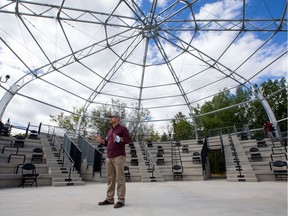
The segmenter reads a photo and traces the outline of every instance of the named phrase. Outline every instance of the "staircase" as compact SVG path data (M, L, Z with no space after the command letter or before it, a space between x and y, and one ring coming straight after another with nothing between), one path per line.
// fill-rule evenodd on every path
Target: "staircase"
M46 155L47 161L47 163L49 167L49 174L51 175L52 179L52 185L55 186L65 186L80 185L84 185L84 182L80 176L78 172L73 170L72 163L68 160L68 156L66 155L65 154L63 158L63 153L61 150L60 143L58 143L55 139L49 138L46 135L41 137L41 139L43 146L44 151Z
M258 181L255 173L251 165L241 144L237 136L233 135L231 137L225 136L223 136L224 151L225 153L226 171L227 181L232 182L246 181L249 182L256 182Z
M156 165L155 159L154 158L151 153L151 151L156 149L156 147L154 146L149 147L144 143L138 143L140 144L136 145L142 154L143 155L143 159L144 160L140 161L139 166L141 177L141 182L163 182L165 181L159 169Z

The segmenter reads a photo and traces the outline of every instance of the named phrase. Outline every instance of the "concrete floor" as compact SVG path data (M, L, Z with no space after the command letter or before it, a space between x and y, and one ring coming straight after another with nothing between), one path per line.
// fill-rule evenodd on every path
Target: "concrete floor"
M207 181L203 181L147 183L127 183L126 205L120 209L114 209L113 205L105 206L98 206L97 202L105 200L106 187L106 183L87 183L83 186L55 187L34 187L0 189L0 215L3 216L38 216L42 215L49 216L103 216L123 216L181 216L242 216L270 216L274 215L287 216L287 182L228 182L225 180L211 180Z

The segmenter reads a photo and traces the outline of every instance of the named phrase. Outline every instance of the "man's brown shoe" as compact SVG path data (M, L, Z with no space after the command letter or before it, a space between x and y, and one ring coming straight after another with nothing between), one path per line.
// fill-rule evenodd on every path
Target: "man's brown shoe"
M126 204L119 202L117 202L114 206L114 208L120 208L124 206Z
M104 200L104 201L98 203L98 205L111 205L115 203L113 202L109 202L108 200Z

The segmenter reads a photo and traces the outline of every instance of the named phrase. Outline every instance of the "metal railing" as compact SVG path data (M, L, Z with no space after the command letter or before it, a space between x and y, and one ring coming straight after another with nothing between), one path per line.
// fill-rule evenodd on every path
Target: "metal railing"
M74 172L74 162L72 158L71 158L69 153L64 147L63 149L64 144L63 142L58 135L51 133L49 134L47 134L49 139L48 139L50 143L51 146L56 148L57 150L58 148L57 157L58 164L61 164L61 167L64 168L65 161L67 160L68 159L70 162L71 163L66 165L69 167L68 175L68 178L67 178L64 180L69 182L72 181L71 176L73 170ZM62 171L64 171L63 168ZM65 158L67 157L67 159Z
M75 169L75 163L73 159L70 154L71 145L72 141L67 135L64 135L63 144L61 141L58 135L53 136L56 138L59 144L59 152L63 152L62 153L62 167L64 167L65 159L66 156L69 161L70 161L71 165L69 165L69 167L68 178L64 180L69 181L73 180L71 178L72 171L74 171ZM58 157L60 160L61 154L61 153L60 153ZM80 170L78 170L80 174Z
M205 137L204 142L201 150L201 154L202 170L203 174L206 174L206 170L207 172L206 168L208 155L208 139L206 138Z
M240 172L239 173L239 175L237 175L238 181L246 181L244 177L245 177L242 173L242 168L240 159L239 159L237 150L232 137L230 133L229 135L229 144L231 148L232 154L232 155L234 158L234 163L236 163L236 167L235 165L236 171Z
M83 137L80 135L78 139L78 146L79 148L82 152L82 158L87 160L87 166L93 165L94 163L94 152L96 148L88 141Z
M93 166L92 175L94 176L95 171L96 172L100 172L100 176L102 175L101 168L102 170L103 155L98 149L98 148L94 146L87 140L82 136L78 136L74 134L69 134L69 137L67 133L66 133L64 137L67 137L64 139L68 139L75 144L75 145L81 152L81 162L85 160L86 160L87 164L87 167L85 168L88 168L88 166ZM68 149L72 147L68 145L67 145L66 149L68 153L69 152L72 150ZM68 143L69 145L69 140Z
M147 144L143 143L145 142L140 142L140 146L141 145L143 150L146 157L146 159L147 163L146 163L150 172L151 172L151 177L149 178L153 179L155 178L154 174L155 170L155 162L152 155L148 149Z
M82 158L86 160L87 162L87 167L89 166L93 166L93 167L92 173L93 177L95 172L100 172L100 176L102 176L102 169L103 155L99 150L98 148L94 146L87 140L82 136L80 135L78 138L78 146L82 152Z

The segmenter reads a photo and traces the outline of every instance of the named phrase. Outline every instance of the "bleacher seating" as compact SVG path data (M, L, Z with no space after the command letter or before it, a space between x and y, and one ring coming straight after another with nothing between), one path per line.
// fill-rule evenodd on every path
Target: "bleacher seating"
M198 145L198 140L181 141L175 142L176 141L154 142L154 146L150 146L147 153L153 158L156 168L153 172L153 181L189 180L203 180L204 176L202 168L201 153L202 145ZM48 147L51 149L51 154L43 155L43 161L34 161L32 151L36 148L44 149L42 145L41 135L38 139L25 139L23 147L14 148L8 149L12 144L8 141L2 143L0 142L2 150L5 149L1 156L2 166L3 163L8 164L9 155L11 154L8 167L14 166L14 171L16 164L20 163L24 164L27 161L35 163L38 171L39 167L39 178L40 185L43 185L43 175L51 186L52 178L48 171L47 158L59 156L59 148L54 144ZM249 151L253 146L259 150L256 146L258 141L252 140L243 140L241 144L246 154L247 163L251 163L252 170L256 167L257 178L267 180L274 179L274 171L269 169L270 156L271 152L271 143L265 139L267 146L261 147L261 154L257 156L258 152ZM142 150L142 154L137 155L137 151L140 151L140 143L130 143L126 148L127 157L126 166L129 166L130 180L128 181L145 181L151 174L149 169L145 172L147 165L145 159L146 156ZM172 144L176 146L179 150L180 148L181 164L173 163L171 158L172 152ZM97 179L103 179L100 181L105 181L106 168L103 162L101 177ZM178 170L170 168L177 164L182 168ZM278 156L284 160L286 154L282 152ZM241 158L241 163L242 169L246 162ZM12 178L18 179L18 185L21 179L19 175ZM279 146L280 151L285 151L285 147ZM14 174L11 167L10 178ZM278 148L272 148L277 154ZM103 150L104 156L106 148L103 145ZM26 159L21 158L21 154L25 155ZM59 166L63 163L60 157ZM274 155L273 160L279 160ZM244 156L238 153L238 157L243 157ZM15 156L18 148L18 157ZM166 154L157 155L160 152ZM63 172L69 173L67 170L63 170ZM188 151L184 151L187 146ZM278 145L276 141L274 145Z
M129 166L124 166L124 170L125 178L126 181L131 181L131 176Z
M182 153L189 153L189 146L186 144L185 143L182 147Z
M174 180L183 180L183 166L179 165L175 164L177 165L173 165L172 167L172 171Z
M249 151L251 156L251 160L254 161L262 161L261 153L260 153L259 149L255 147L251 147Z
M30 130L29 139L38 139L38 131L34 130Z
M43 159L44 153L42 148L34 148L32 152L31 161L31 163L36 163L34 162L42 163Z
M274 171L273 172L275 176L276 181L280 180L284 180L287 181L287 172L288 166L287 168L287 163L286 161L276 160L278 161L274 161L270 163L270 169Z
M156 156L156 161L157 165L164 165L165 163L163 155L161 152L158 152Z
M43 186L60 185L61 181L67 179L71 176L69 184L76 179L79 178L79 172L77 175L74 170L69 174L69 170L69 168L67 172L66 166L71 166L71 162L67 159L61 164L57 162L59 154L59 148L55 145L50 145L49 140L46 134L40 134L37 139L31 139L27 138L22 140L26 144L14 147L15 140L18 140L14 137L2 137L0 140L0 188L11 187L24 186L24 180L21 173L22 165L28 163L33 164L37 170L37 185L39 186ZM56 148L56 151L53 151L52 148ZM36 181L34 181L33 185L36 184ZM56 180L58 184L55 183ZM67 184L68 182L64 183Z
M157 146L157 150L158 152L156 153L159 153L163 155L164 154L164 150L163 146L159 145Z
M23 189L24 185L28 185L33 186L34 182L37 188L37 179L39 175L40 174L36 172L36 168L34 164L30 163L26 163L22 165L21 170L22 170L21 175L21 181L18 187L20 187L20 185Z
M201 156L199 152L197 151L195 152L193 152L192 159L193 163L201 163Z

